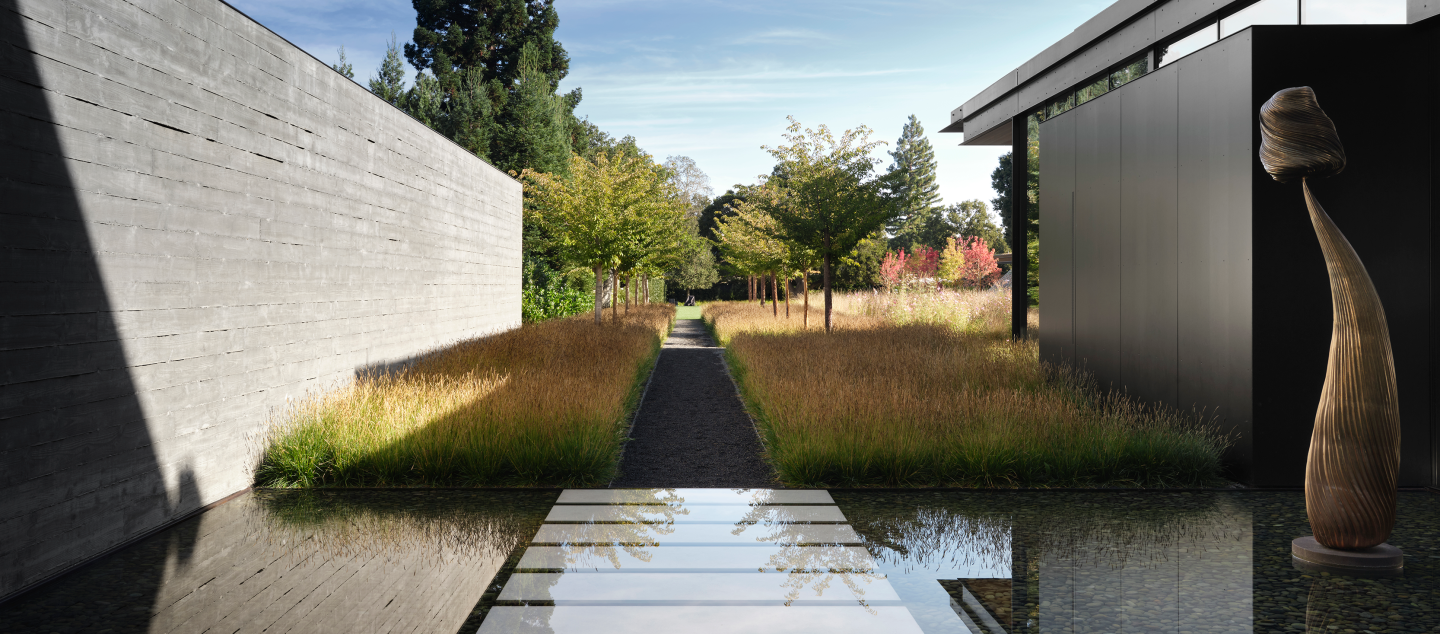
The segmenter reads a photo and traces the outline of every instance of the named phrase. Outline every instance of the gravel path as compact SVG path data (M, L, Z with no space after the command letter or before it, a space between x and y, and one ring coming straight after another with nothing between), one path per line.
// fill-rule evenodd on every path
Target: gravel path
M639 408L630 441L626 444L619 475L611 487L763 487L776 485L772 470L760 458L762 447L721 358L721 348L716 346L699 319L678 320L660 355L647 392Z

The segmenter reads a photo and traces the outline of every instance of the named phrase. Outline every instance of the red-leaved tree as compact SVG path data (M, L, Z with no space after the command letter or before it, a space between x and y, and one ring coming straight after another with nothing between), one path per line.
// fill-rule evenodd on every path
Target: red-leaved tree
M882 280L888 289L893 289L902 285L905 281L907 262L907 256L903 249L892 252L887 252L882 262L880 271Z
M906 264L907 271L914 280L935 279L938 274L940 252L925 245L920 245L913 248Z
M996 261L994 251L988 246L983 238L977 237L962 237L960 242L963 246L964 266L961 278L963 285L968 288L985 289L995 284L1001 276L1001 271Z

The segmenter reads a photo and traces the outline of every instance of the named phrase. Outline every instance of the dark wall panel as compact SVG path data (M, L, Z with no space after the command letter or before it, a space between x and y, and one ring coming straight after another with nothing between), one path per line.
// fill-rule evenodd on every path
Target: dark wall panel
M1076 364L1093 374L1101 387L1118 387L1120 382L1120 171L1120 100L1117 94L1109 94L1093 101L1075 111L1075 199L1073 249L1075 348Z
M1118 93L1121 103L1120 245L1121 381L1126 390L1137 398L1174 407L1178 404L1177 347L1178 328L1177 267L1178 230L1177 203L1178 82L1176 73L1154 73L1127 86Z
M1040 172L1043 184L1039 192L1041 234L1040 277L1040 353L1043 360L1053 363L1069 363L1074 357L1073 289L1074 281L1071 272L1073 257L1073 211L1072 207L1075 178L1075 117L1067 114L1041 124L1039 138Z
M1237 468L1230 476L1244 480L1250 478L1252 405L1251 234L1251 164L1256 156L1251 135L1255 113L1250 109L1251 33L1243 32L1177 61L1173 66L1178 79L1178 257L1177 268L1178 320L1178 404L1182 409L1199 408L1240 437L1228 458Z
M1313 192L1364 262L1384 306L1394 353L1402 422L1401 486L1421 486L1432 480L1432 323L1431 146L1415 140L1431 138L1432 118L1409 113L1426 112L1434 102L1435 78L1434 39L1427 26L1359 26L1256 27L1254 88L1248 111L1253 115L1275 91L1294 86L1312 86L1323 109L1335 123L1349 160L1343 174L1311 183ZM1332 324L1332 308L1326 268L1298 184L1278 184L1251 158L1248 167L1254 183L1254 232L1257 240L1254 298L1257 337L1255 355L1255 442L1267 458L1256 467L1258 484L1293 485L1302 483L1308 446L1326 367Z

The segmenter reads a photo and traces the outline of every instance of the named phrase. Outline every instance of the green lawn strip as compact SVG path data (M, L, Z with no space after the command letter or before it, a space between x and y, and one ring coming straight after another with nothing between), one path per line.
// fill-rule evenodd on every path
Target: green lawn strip
M697 320L702 318L702 306L677 306L676 313L676 319Z

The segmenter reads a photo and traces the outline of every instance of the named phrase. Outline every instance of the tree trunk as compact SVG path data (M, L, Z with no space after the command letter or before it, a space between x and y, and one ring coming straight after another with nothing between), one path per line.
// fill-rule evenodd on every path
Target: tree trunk
M603 267L597 265L594 269L595 275L594 314L594 321L596 325L600 325L602 321L603 303L603 294L604 282L602 277Z
M831 257L828 253L830 247L831 239L827 236L825 240L825 246L827 253L823 259L823 265L822 278L824 301L824 322L826 334L832 332L832 272Z
M785 299L786 313L787 321L790 317L790 302L792 291L791 285L792 281L787 274L787 280L784 291Z
M804 273L802 280L803 308L802 329L808 329L808 268Z
M611 304L612 312L612 323L618 323L618 309L619 297L618 270L611 272L612 298Z
M632 291L634 286L634 276L632 275L627 277L627 282L624 291L624 298L625 312L627 315L630 307Z
M779 293L778 282L776 274L773 271L770 276L772 295L772 313L773 317L778 318L778 313Z
M644 295L643 304L649 304L651 300L651 296L649 282L649 275L647 273L642 276L642 288Z

